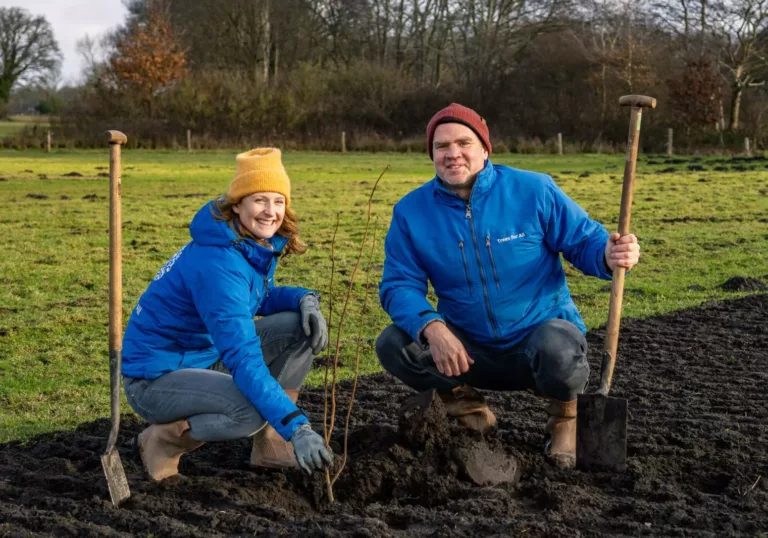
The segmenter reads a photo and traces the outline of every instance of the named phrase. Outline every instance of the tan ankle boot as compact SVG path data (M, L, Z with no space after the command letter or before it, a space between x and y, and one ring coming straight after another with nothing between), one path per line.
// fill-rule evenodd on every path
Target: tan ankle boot
M576 449L576 426L577 400L565 402L551 399L546 410L549 416L545 429L549 437L545 447L545 453L551 462L556 466L563 469L569 469L575 467Z
M467 384L454 388L450 393L437 393L444 405L448 416L455 417L461 425L469 429L482 432L487 431L496 426L496 417L488 407L485 399L477 390Z
M172 423L151 425L138 435L138 447L145 470L153 480L158 481L178 474L178 465L181 456L205 444L194 439L188 433L190 426L186 420L180 420Z
M286 441L268 424L254 436L250 460L251 466L273 468L299 468L298 463L295 456L292 443ZM298 400L299 391L288 389L285 392L294 403Z

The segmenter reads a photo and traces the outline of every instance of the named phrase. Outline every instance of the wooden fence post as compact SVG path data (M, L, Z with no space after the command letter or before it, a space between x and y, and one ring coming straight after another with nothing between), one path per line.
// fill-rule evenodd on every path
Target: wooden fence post
M187 146L188 152L191 152L192 150L191 137L191 130L189 129L186 130Z
M668 132L667 151L667 155L672 157L673 153L673 129L669 127Z
M558 155L563 155L563 148L562 133L558 133L557 136Z
M745 137L744 142L745 148L745 152L747 156L751 156L750 139L747 137Z
M342 153L346 153L347 152L346 143L346 132L342 130L341 137L341 149Z
M47 147L47 153L49 153L51 152L51 148L52 142L51 143L52 135L50 130L48 130L47 133L47 144L46 149Z

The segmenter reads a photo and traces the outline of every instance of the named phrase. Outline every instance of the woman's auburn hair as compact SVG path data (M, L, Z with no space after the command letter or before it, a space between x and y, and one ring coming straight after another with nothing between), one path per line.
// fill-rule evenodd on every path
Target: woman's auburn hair
M306 252L308 246L299 238L299 232L298 219L294 210L290 207L286 207L283 221L276 234L287 238L288 242L281 253L281 258L291 254L302 254ZM237 215L232 208L241 200L233 201L228 200L225 194L214 200L214 205L219 214L212 211L214 217L218 220L226 221L237 237L241 239L250 238L266 248L273 248L267 241L255 237L246 229L240 225L236 225Z

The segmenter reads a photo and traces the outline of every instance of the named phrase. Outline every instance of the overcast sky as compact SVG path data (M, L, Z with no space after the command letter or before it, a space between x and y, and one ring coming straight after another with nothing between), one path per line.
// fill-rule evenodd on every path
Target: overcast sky
M43 15L52 26L54 34L63 55L62 74L62 83L78 81L83 66L82 61L76 50L76 42L86 34L98 39L107 31L122 23L127 13L126 9L120 0L0 0L0 7L21 7L36 15Z

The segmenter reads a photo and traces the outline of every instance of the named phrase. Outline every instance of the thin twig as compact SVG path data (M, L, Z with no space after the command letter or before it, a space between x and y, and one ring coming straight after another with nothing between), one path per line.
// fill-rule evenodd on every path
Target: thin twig
M346 312L354 283L354 278L363 254L363 247L366 241L370 223L372 200L379 182L385 173L390 168L388 164L381 173L372 188L368 203L368 215L364 235L361 244L361 248L355 265L350 276L349 284L346 298L339 320L334 358L333 373L333 377L331 389L331 403L330 430L332 433L335 422L336 402L336 383L342 330Z
M355 367L352 390L347 413L344 432L344 451L342 461L338 470L332 480L332 484L336 482L343 470L346 464L348 456L348 444L349 428L352 411L355 401L356 391L358 383L361 345L363 328L365 324L365 315L367 312L367 306L369 294L369 287L370 275L376 242L377 225L377 218L374 222L374 227L365 283L364 299L359 327L355 359Z
M337 216L331 244L331 271L328 296L329 312L327 322L327 327L330 332L332 324L333 290L333 281L335 269L335 242L340 220L340 213L337 212ZM324 384L324 417L323 422L325 445L328 446L330 441L330 433L328 429L328 377L331 360L331 350L329 345L327 351L327 356L325 365Z
M333 482L330 476L330 471L327 467L325 470L325 478L327 490L328 497L330 502L333 503L335 499L333 491Z
M332 321L333 293L333 280L335 269L335 242L340 220L340 214L338 211L331 244L331 271L328 296L329 310L327 324L330 331ZM328 376L331 358L330 346L329 345L326 359L324 381L324 415L323 422L324 436L326 447L330 447L330 436L333 429L328 427ZM325 469L325 476L328 495L330 502L334 503L334 498L330 473L329 469Z
M761 476L760 474L752 485L743 495L744 496L745 496L755 488L759 482L761 478Z

